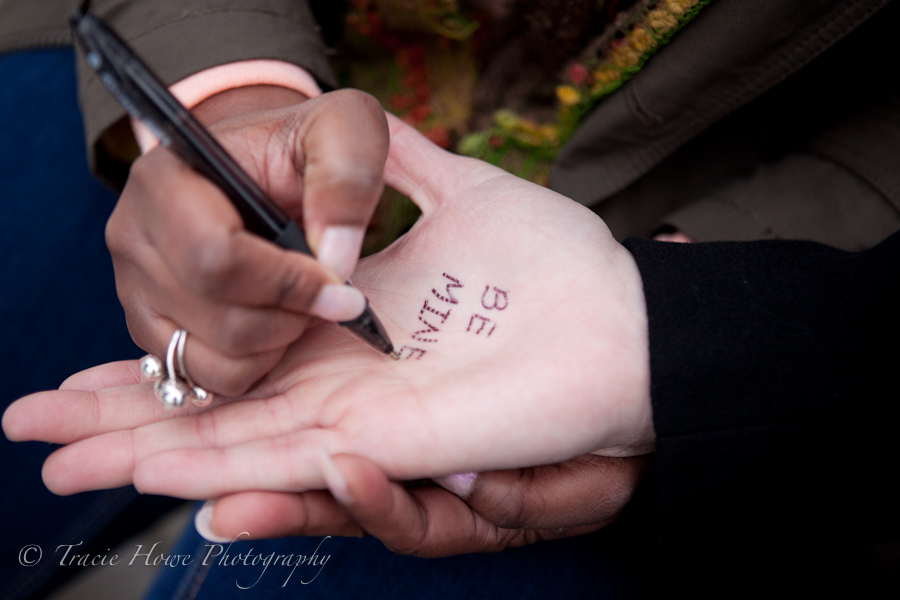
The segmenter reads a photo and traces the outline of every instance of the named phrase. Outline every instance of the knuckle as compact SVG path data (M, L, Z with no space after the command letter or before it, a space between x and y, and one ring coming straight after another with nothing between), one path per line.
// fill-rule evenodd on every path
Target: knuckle
M211 368L206 360L191 362L191 355L189 351L187 369L193 381L208 391L222 397L231 398L241 396L249 390L257 377L251 360L246 359L229 359L222 355L214 354L216 367ZM209 423L198 423L197 427L204 426L203 434L209 432Z
M153 354L165 350L165 346L160 347L163 343L162 338L166 336L162 333L157 320L158 318L152 310L145 305L142 299L136 299L122 292L122 288L127 288L128 286L118 286L120 301L122 305L128 332L131 338L137 346L146 352Z
M516 529L507 529L500 534L495 542L495 546L492 550L499 551L509 548L519 547L532 543L529 539L529 534L530 530Z
M217 445L217 438L216 413L212 411L208 411L198 415L194 422L197 438L200 442L200 447L205 449L210 448L215 448Z
M127 187L135 185L140 185L145 181L152 178L152 174L156 168L155 163L154 156L148 154L140 157L132 164L128 174Z
M349 170L340 174L341 178L340 183L344 188L345 196L349 204L360 205L367 209L380 198L383 187L382 173L376 170L359 168L355 170Z
M292 265L287 265L279 280L276 301L276 306L291 305L299 305L298 308L307 309L312 305L321 287L321 280L307 269L302 269Z
M430 542L432 538L430 527L431 524L427 509L424 509L421 518L420 527L414 528L407 530L398 530L392 533L389 545L390 550L397 554L408 556L416 556L426 558L439 556Z
M218 335L217 346L219 350L230 356L239 358L251 355L258 350L257 346L268 337L266 329L259 324L247 318L248 317L239 309L227 311L216 331Z
M506 529L496 525L485 523L477 527L469 549L474 552L498 552L520 544L516 544L516 539L522 535L521 530L513 529Z
M280 348L273 351L236 358L232 357L218 349L198 362L196 368L191 364L189 355L187 368L192 377L200 386L221 396L232 398L244 395L258 384L264 377L278 362L282 357L286 348Z
M210 386L216 393L222 396L231 398L240 396L247 392L255 381L253 377L248 375L245 371L241 370L240 372L231 372L219 377L213 386Z
M496 524L502 527L509 528L523 527L527 524L526 503L522 495L521 491L516 489L509 492L503 503L497 506L496 511Z
M544 539L541 531L530 529L519 530L519 535L515 536L507 547L519 547L529 545L531 545Z
M417 538L405 537L401 539L393 540L390 547L394 553L405 556L409 556L430 557L430 549L426 543L424 537Z
M320 164L322 168L315 171L315 184L319 191L329 198L329 204L346 205L362 204L366 207L379 199L383 184L383 174L380 164L376 165L370 161L354 160L350 155L340 157L334 157L325 163ZM350 218L355 215L345 215Z
M203 294L214 294L227 287L236 270L231 243L227 236L221 235L204 235L196 238L186 244L186 255L187 259L184 266L185 285Z
M126 254L132 236L128 235L126 228L127 219L123 217L121 205L117 204L106 224L104 232L106 245L114 257Z
M502 493L496 495L492 495L484 500L484 506L479 506L478 510L498 526L506 528L518 528L526 525L528 516L536 501L539 505L542 500L538 497L526 501L527 484L518 483L505 487Z
M362 109L381 115L385 112L380 103L375 97L368 93L357 89L343 89L332 93L343 102L353 104L357 110Z
M125 187L121 197L127 202L134 202L134 199L140 199L140 204L153 203L166 196L155 193L172 178L170 173L164 173L174 165L170 161L166 161L166 152L152 151L136 159L130 167Z
M131 310L126 305L125 309L126 323L127 329L131 338L136 345L143 350L149 353L154 353L154 337L148 330L143 317L139 312Z

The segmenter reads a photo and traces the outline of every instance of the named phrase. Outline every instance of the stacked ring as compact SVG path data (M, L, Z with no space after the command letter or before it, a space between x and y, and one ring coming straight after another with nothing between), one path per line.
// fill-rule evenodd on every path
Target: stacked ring
M140 367L143 374L150 379L155 379L154 386L157 395L166 409L175 410L187 407L192 403L199 407L207 406L212 402L213 396L204 389L194 384L187 372L185 364L185 345L188 333L183 329L177 329L172 336L167 350L165 365L154 355L148 355L141 360Z

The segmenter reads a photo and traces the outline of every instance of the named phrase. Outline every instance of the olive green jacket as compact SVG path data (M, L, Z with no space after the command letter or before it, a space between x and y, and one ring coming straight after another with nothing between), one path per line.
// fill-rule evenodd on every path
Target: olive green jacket
M900 98L889 76L898 53L890 45L895 11L887 0L714 0L624 86L594 109L561 153L552 174L552 188L598 211L618 237L649 234L659 225L672 225L699 240L782 238L812 239L850 250L869 247L900 227ZM168 84L217 64L256 58L278 59L303 66L327 88L335 84L310 6L302 0L93 0L91 10L106 19ZM124 173L122 137L129 138L123 111L80 60L80 94L92 166L103 178L121 183ZM0 0L0 52L71 44L65 20L75 0Z

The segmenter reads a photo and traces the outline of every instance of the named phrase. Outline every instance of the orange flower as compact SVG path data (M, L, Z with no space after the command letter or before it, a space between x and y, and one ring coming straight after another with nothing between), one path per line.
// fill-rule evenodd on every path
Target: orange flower
M606 66L596 70L593 72L595 84L590 90L595 93L599 92L602 87L610 83L620 80L622 77L622 72L614 67Z
M675 16L665 8L657 8L647 13L647 23L655 30L659 32L665 32L674 28L677 24L677 20Z
M700 0L665 0L665 7L672 13L679 16L683 15L698 4Z
M539 135L546 140L553 142L558 141L558 129L555 125L549 124L542 124L539 129Z
M627 68L635 66L639 63L643 52L639 52L630 46L620 46L612 51L609 55L609 60L615 65L621 68Z
M642 53L656 46L657 42L647 30L641 27L635 27L628 36L630 46L635 50Z
M572 106L579 103L581 100L581 95L577 89L572 86L566 85L561 85L556 88L556 93L557 97L562 104L566 106Z

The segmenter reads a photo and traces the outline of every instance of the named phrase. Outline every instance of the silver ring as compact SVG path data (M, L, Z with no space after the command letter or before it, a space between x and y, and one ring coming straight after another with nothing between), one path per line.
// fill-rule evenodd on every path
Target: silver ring
M203 388L195 384L188 373L185 364L185 346L188 333L183 329L178 329L173 336L172 340L176 342L176 359L180 376L184 379L191 390L191 399L194 405L201 407L206 406L212 402L212 395ZM170 340L170 348L172 342Z
M149 355L141 359L141 369L145 376L155 379L154 388L163 405L168 409L180 409L189 406L191 402L200 408L212 403L213 395L195 384L188 375L185 365L185 346L188 333L183 329L178 329L173 333L168 346L164 365L155 356Z
M174 378L178 372L175 369L175 357L179 342L186 333L184 329L178 329L173 333L168 346L166 356L166 368L170 378ZM183 343L182 345L182 351L183 349Z
M182 378L186 380L189 386L193 388L194 384L187 372L185 365L184 350L187 337L187 332L180 328L176 333L177 338L176 353L176 358L178 366L178 371Z

